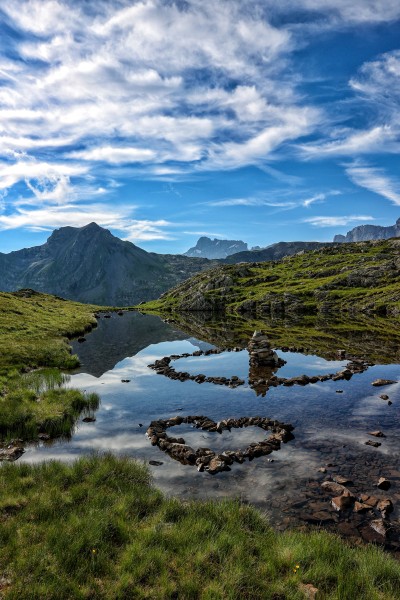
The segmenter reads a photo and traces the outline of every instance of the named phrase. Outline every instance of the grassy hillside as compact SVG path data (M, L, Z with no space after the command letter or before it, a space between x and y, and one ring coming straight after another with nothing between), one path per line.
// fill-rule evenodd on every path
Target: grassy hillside
M96 325L96 320L93 314L97 307L64 300L50 295L34 292L30 290L22 290L14 293L6 293L0 292L0 333L2 350L0 354L0 373L4 374L12 368L20 369L33 368L41 366L50 366L70 368L78 364L77 357L71 356L68 339L83 333Z
M364 242L324 248L291 256L275 262L241 264L221 267L199 274L161 296L159 300L147 303L142 309L160 311L225 311L232 314L251 313L263 316L281 316L290 315L325 314L344 312L351 314L359 313L398 316L400 312L400 239Z
M130 460L107 455L102 457L85 457L71 465L45 463L37 466L7 465L0 470L0 596L6 600L125 599L242 600L304 600L315 596L307 594L307 585L318 589L317 598L321 600L390 600L396 598L400 587L400 564L375 547L351 548L337 537L320 531L275 533L259 512L238 502L186 502L166 498L151 485L148 469Z
M57 368L72 368L79 364L78 358L70 353L68 339L92 328L96 323L93 313L96 307L67 301L56 297L27 290L14 293L0 293L0 330L1 342L0 365L0 439L6 440L11 438L36 439L39 433L44 433L52 437L62 434L68 434L81 410L93 410L98 404L98 396L82 394L80 391L63 389L63 379ZM51 370L47 369L29 373L39 367L55 367Z

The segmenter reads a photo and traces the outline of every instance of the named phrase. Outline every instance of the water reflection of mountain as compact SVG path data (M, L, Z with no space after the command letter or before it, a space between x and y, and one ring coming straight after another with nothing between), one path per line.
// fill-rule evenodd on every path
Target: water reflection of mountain
M383 318L367 319L355 321L331 321L308 318L304 320L267 320L225 317L200 313L174 314L173 321L165 322L155 315L144 315L138 312L126 312L123 317L113 313L110 319L100 318L96 329L88 335L85 343L72 342L73 352L78 354L81 362L80 371L99 377L126 357L133 356L150 345L162 342L187 339L194 345L204 350L211 344L222 348L235 347L246 348L249 340L255 329L265 329L274 347L287 347L304 348L305 353L316 354L328 360L336 359L338 350L345 350L346 354L365 358L377 364L395 363L400 361L400 329L398 324Z
M122 316L110 312L111 318L101 317L98 321L98 327L86 336L86 342L80 343L75 340L72 343L73 353L78 354L81 363L80 372L85 372L99 378L104 373L114 368L117 363L127 357L133 356L150 345L162 342L187 339L189 335L183 332L174 325L165 323L158 317L150 315L144 315L138 312L127 312Z
M173 325L211 344L221 347L238 347L245 348L254 330L263 328L269 336L272 345L278 348L289 347L304 348L306 354L316 354L328 360L336 359L338 350L345 350L346 354L364 358L378 364L384 364L400 362L400 331L399 322L383 318L348 320L332 320L308 317L304 319L255 319L243 317L222 316L214 314L197 312L173 314Z

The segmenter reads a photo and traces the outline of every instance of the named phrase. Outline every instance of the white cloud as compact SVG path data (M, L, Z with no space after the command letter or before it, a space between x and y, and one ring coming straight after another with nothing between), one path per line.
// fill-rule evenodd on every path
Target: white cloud
M381 196L389 200L394 204L400 206L400 180L387 176L383 169L369 167L356 164L347 168L346 172L350 178L355 184Z
M331 191L323 193L314 194L314 195L302 201L301 203L303 207L307 208L316 203L324 202L328 197L332 196L336 196L341 194L341 192L337 190L331 190Z
M397 103L400 98L400 49L381 55L375 60L364 63L360 69L358 75L354 77L350 80L350 85L356 92L361 93L370 98L375 103L392 104Z
M0 162L0 189L6 189L11 187L21 181L34 179L44 181L44 180L53 181L60 179L64 177L79 176L87 173L87 167L75 164L42 162L32 159L30 160L23 156L21 158L17 157L16 163Z
M317 216L303 219L302 223L308 223L315 227L321 228L324 227L332 227L345 226L352 223L371 221L375 219L369 215L351 215L349 216Z
M146 162L154 159L155 153L149 149L133 148L126 148L118 147L105 146L101 147L98 147L91 150L71 152L68 157L88 161L102 161L114 164L120 164L136 162Z
M299 146L306 157L317 158L324 156L356 155L380 152L398 152L400 148L400 144L398 140L398 133L389 125L381 125L365 131L348 131L338 137L333 141Z
M214 233L206 231L183 231L184 234L191 235L205 236L207 237L220 238L224 239L224 234L220 233Z
M251 198L232 198L221 200L214 201L210 201L206 203L208 206L221 207L244 206L266 206L280 208L294 208L298 204L295 202L282 202L271 200L267 200L260 198Z
M116 3L98 2L96 6L55 0L15 0L4 7L10 23L21 30L22 38L15 43L23 61L5 61L0 65L10 84L0 88L0 149L28 151L37 158L42 148L59 148L59 161L64 145L76 145L67 155L74 160L84 160L88 163L102 161L113 165L141 161L157 176L157 167L169 162L204 163L204 169L229 168L261 162L281 144L312 131L318 119L315 109L300 106L292 82L282 80L280 74L286 63L286 54L292 47L292 37L288 29L271 26L257 2L250 9L237 0L227 3L192 0L184 6L160 0L144 0L133 4L123 1ZM246 84L238 84L243 78L246 74Z
M36 208L17 207L14 213L10 215L0 214L0 230L9 230L23 227L30 231L47 230L66 226L81 227L93 221L104 227L114 229L122 232L124 239L132 241L162 239L172 239L171 234L164 229L171 227L172 223L165 220L140 220L132 218L133 207L129 206L119 207L108 207L102 204L82 204L78 207L74 204L66 204L62 206L48 206Z
M289 2L292 6L295 5L298 9L301 7L316 11L322 15L328 13L333 13L340 21L331 23L331 26L338 25L345 26L349 24L360 23L376 23L393 21L400 18L400 7L397 0L385 0L385 3L380 0L323 0L301 0L297 2Z

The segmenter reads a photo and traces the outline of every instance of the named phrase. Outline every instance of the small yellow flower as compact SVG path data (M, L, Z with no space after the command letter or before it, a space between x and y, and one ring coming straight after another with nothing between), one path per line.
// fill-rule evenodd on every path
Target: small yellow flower
M92 553L95 554L96 553L96 549L92 549Z
M300 567L301 566L297 564L296 567L296 569L299 569Z

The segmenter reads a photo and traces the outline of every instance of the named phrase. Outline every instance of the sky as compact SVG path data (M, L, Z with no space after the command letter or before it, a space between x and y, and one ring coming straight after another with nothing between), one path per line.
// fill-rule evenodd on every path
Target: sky
M185 252L201 236L243 240L251 246L265 246L280 241L306 240L329 241L361 224L392 225L400 215L400 116L400 0L103 0L0 0L0 253L44 243L54 229L64 226L81 227L93 221L150 252L175 253Z

